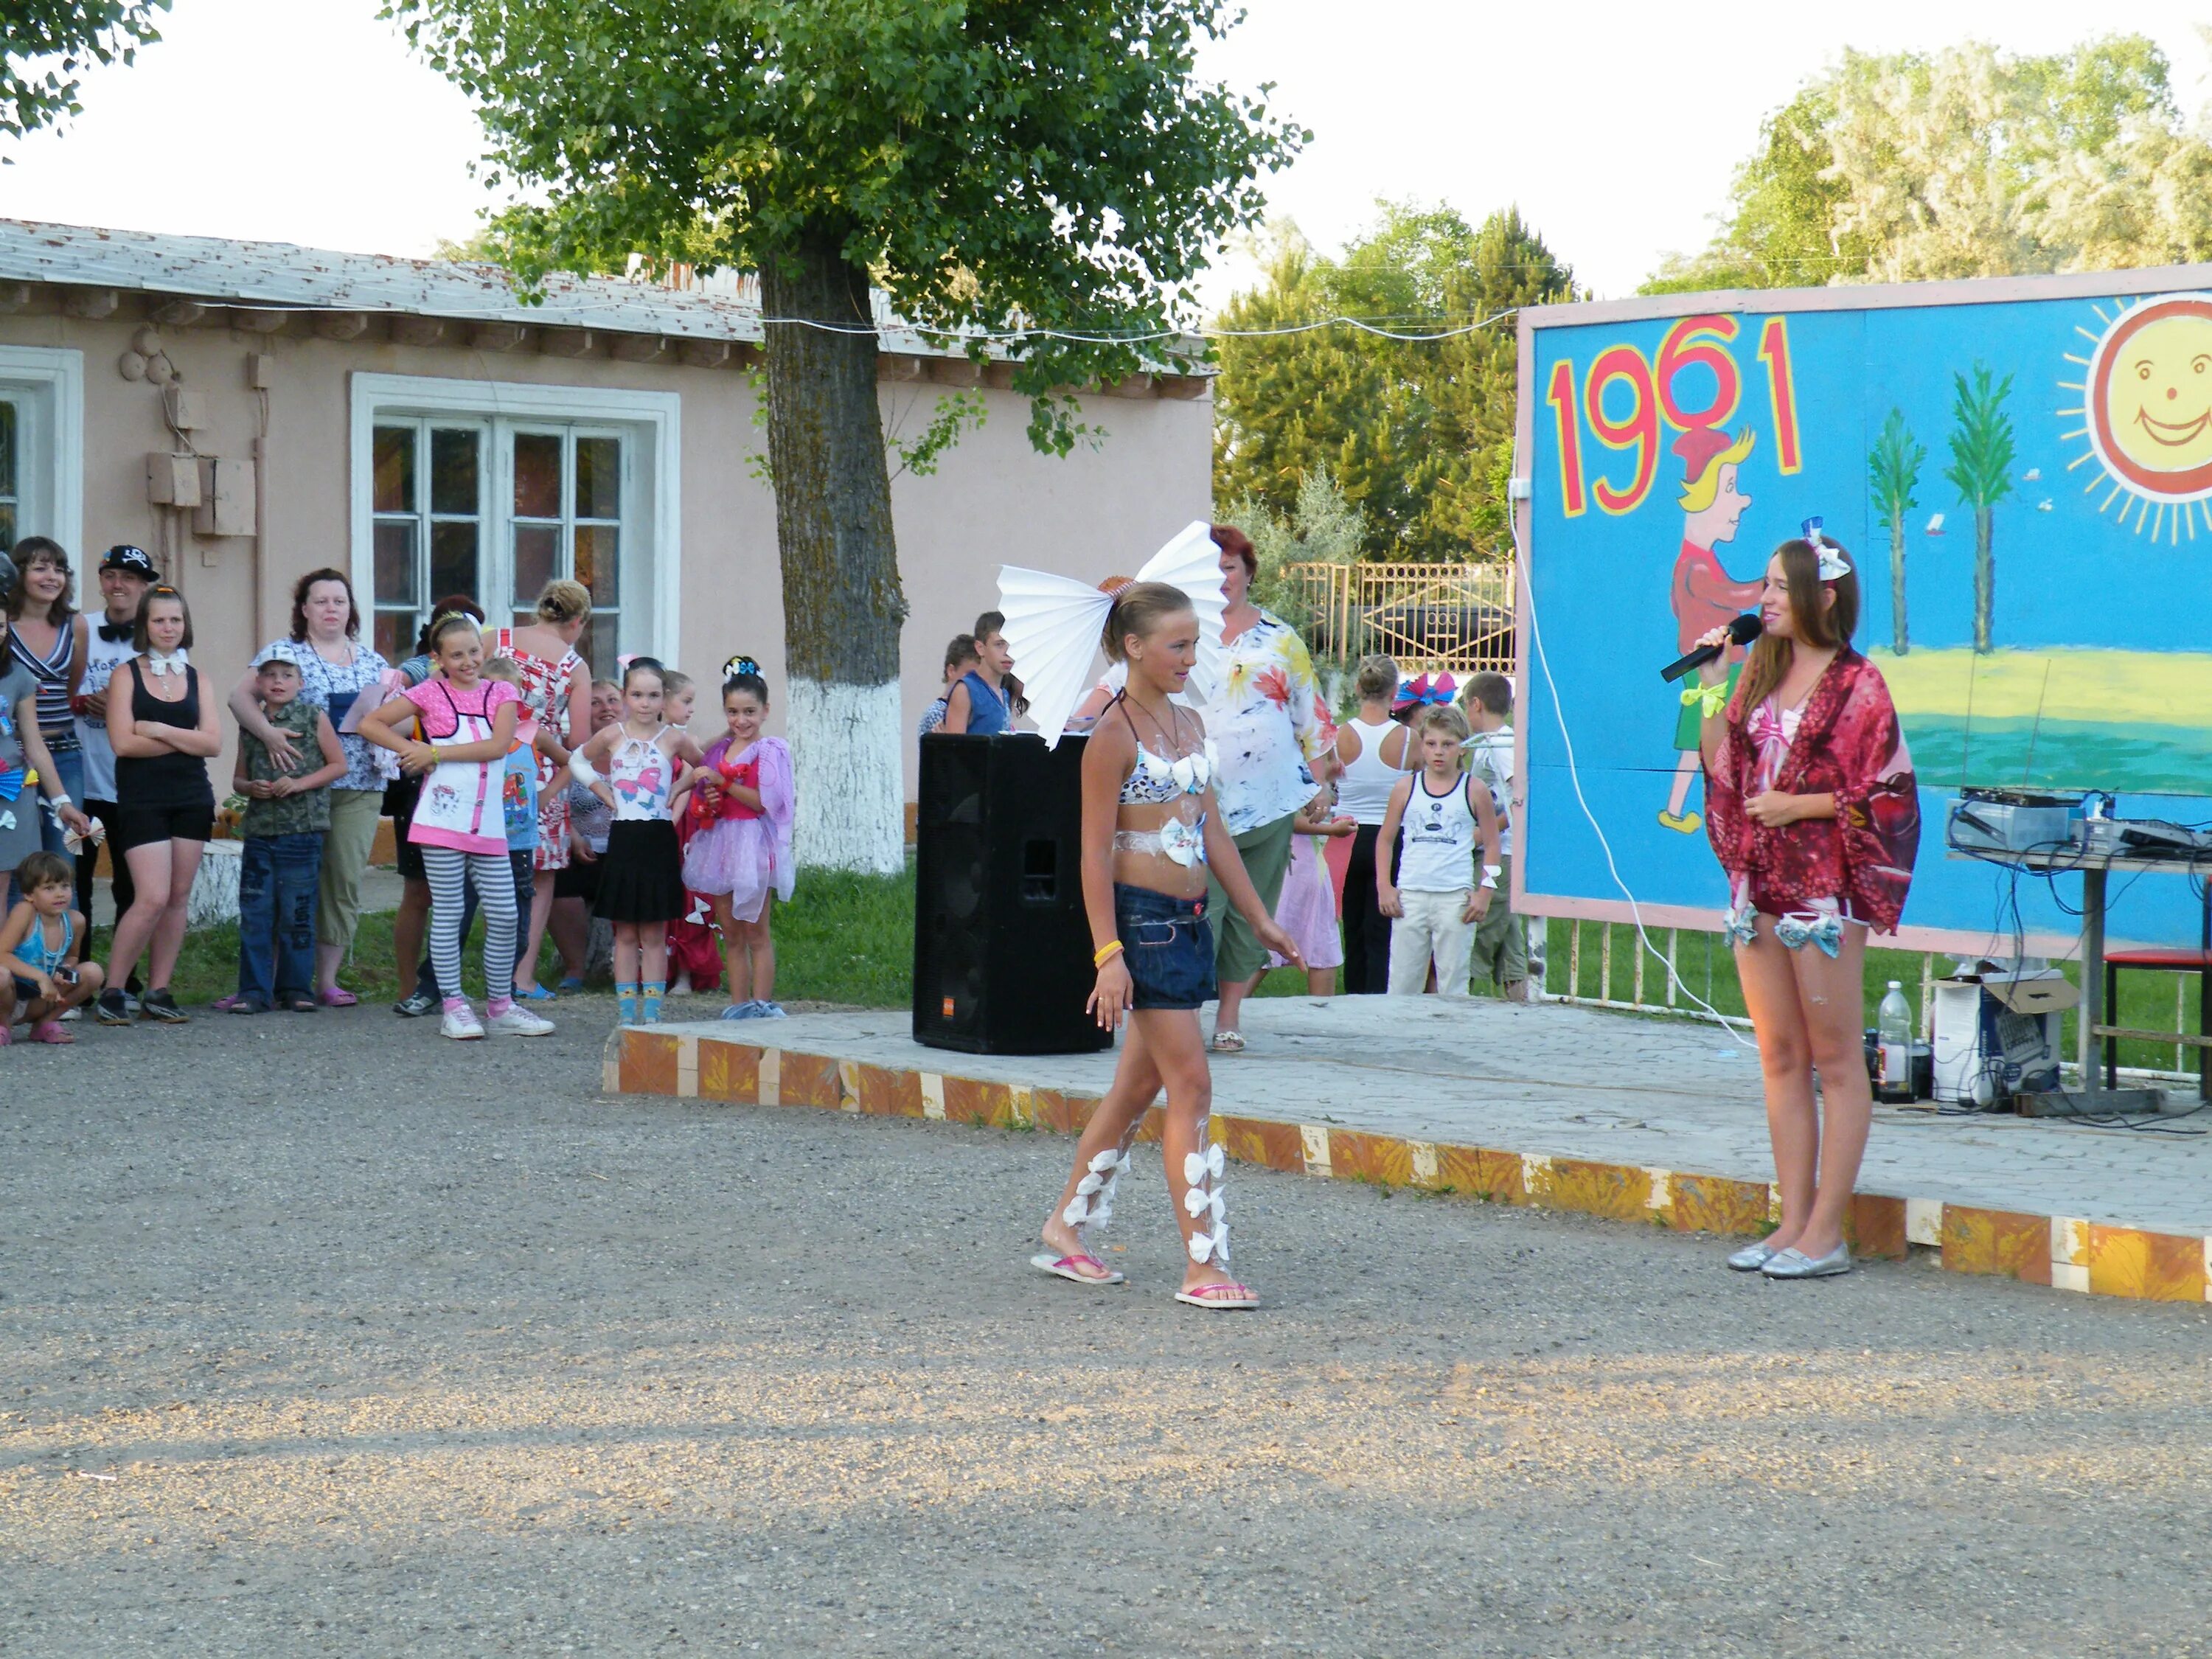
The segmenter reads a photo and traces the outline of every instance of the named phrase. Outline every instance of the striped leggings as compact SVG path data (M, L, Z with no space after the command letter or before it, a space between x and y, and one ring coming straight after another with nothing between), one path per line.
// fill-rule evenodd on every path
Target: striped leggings
M425 846L421 849L433 902L428 933L429 951L441 997L450 1001L464 997L461 977L461 927L466 884L472 882L484 920L483 963L488 998L495 1002L512 996L518 924L514 872L507 854L469 854L451 848Z

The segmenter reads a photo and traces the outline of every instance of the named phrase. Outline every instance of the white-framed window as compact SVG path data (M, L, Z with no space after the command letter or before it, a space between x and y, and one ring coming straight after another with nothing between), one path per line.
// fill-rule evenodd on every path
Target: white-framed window
M453 592L471 593L494 625L528 621L544 582L557 577L578 580L593 594L592 618L577 647L599 674L610 672L620 653L673 653L679 589L680 404L678 394L360 374L351 376L354 580L375 615L378 648L393 660L408 654L433 602Z
M82 555L82 353L71 349L0 345L0 552L9 550L25 535L43 535L55 539L78 562Z

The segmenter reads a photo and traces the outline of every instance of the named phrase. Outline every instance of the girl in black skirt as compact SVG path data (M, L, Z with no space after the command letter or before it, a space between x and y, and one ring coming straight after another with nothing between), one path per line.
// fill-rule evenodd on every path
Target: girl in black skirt
M570 772L611 808L613 813L594 913L613 923L615 972L620 1020L624 1024L658 1024L666 980L666 924L685 913L681 857L670 804L679 789L700 776L701 750L685 732L662 720L665 692L661 664L641 656L629 664L623 680L623 714L620 723L599 731L571 757Z

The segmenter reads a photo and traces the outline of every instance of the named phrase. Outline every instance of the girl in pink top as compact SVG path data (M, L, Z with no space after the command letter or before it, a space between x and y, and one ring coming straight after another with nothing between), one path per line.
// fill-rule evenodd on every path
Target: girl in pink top
M459 1040L485 1036L462 989L460 927L466 884L473 883L485 920L483 957L489 1029L532 1036L550 1032L553 1025L514 1001L512 994L518 916L507 841L502 797L506 757L514 743L520 704L514 685L483 678L483 644L474 620L454 612L436 619L429 637L438 672L362 718L359 730L373 742L398 753L403 771L424 778L409 839L421 848L433 899L429 937L433 965L444 1001L443 1035ZM401 734L420 720L422 740Z

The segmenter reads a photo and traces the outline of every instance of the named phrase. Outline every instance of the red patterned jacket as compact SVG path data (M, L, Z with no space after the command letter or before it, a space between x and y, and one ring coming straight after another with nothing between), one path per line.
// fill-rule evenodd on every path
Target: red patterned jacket
M1743 809L1755 785L1758 750L1738 723L1743 712L1731 704L1715 765L1706 768L1707 831L1723 871L1784 902L1849 897L1853 913L1881 933L1894 931L1908 892L1920 830L1916 781L1907 746L1884 680L1871 662L1846 647L1826 670L1808 698L1786 760L1772 787L1782 793L1832 793L1837 817L1769 828L1753 820Z

